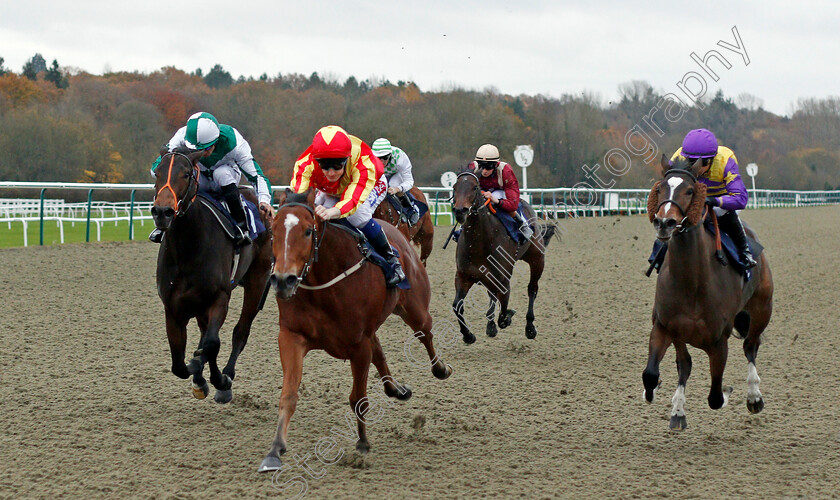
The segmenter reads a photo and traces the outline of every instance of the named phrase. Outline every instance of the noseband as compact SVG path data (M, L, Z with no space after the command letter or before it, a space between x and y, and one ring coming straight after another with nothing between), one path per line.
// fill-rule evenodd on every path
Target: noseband
M673 203L680 211L683 217L679 224L675 228L680 232L685 232L693 226L686 226L685 223L687 219L686 210L675 200L670 198L660 202L655 209L657 213L661 207L667 203ZM667 181L671 177L679 175L684 175L689 177L693 183L697 182L696 176L688 170L678 169L671 169L664 176L663 181Z
M170 152L163 156L162 161L167 155L171 157L166 184L159 189L155 195L155 200L164 189L169 189L175 199L177 208L176 217L182 216L189 208L197 195L198 190L199 178L198 172L199 168L197 162L193 163L188 156L177 152ZM189 164L192 164L194 168L190 172L187 188L184 194L184 198L180 199L171 185L171 177L174 164L175 155L185 158ZM188 197L193 184L195 185L195 190L188 203L185 203Z
M482 203L480 195L481 191L479 180L478 176L474 173L469 171L464 171L457 175L456 181L463 176L472 176L476 181L474 197L472 205L469 208L466 217L470 217L472 215L478 214L483 207L490 207L489 210L493 212L493 208L489 204L489 199L485 202ZM453 192L453 202L454 200L454 190Z

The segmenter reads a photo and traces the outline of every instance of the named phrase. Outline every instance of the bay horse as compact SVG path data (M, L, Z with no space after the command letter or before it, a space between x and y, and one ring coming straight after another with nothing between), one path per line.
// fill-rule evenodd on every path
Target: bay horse
M423 215L416 224L412 226L402 221L400 213L387 198L379 205L374 213L374 217L385 221L396 227L405 236L407 240L417 245L420 249L420 259L425 267L433 247L434 227L431 216L430 210ZM422 191L414 185L409 192L414 198L428 205L428 201ZM394 195L388 195L389 198Z
M248 339L252 323L261 305L261 299L268 282L271 264L270 232L266 230L251 244L242 248L236 258L233 241L229 239L210 208L196 200L200 179L197 162L203 155L202 151L181 150L170 153L165 147L161 152L162 161L156 171L155 198L151 211L156 228L166 232L158 253L156 280L158 292L165 309L166 329L172 360L171 372L182 379L192 378L192 394L199 399L207 398L209 388L203 376L204 364L209 364L211 382L216 390L214 398L218 403L228 403L232 397L231 386L235 376L235 364ZM239 319L233 331L231 353L225 368L220 372L216 361L220 346L219 332L226 318L231 294L238 283L244 286L244 301ZM201 334L197 349L188 366L185 362L188 321L196 318ZM256 202L255 192L250 189L243 192L249 200Z
M470 171L463 171L458 176L453 188L453 211L457 222L462 224L462 232L457 241L455 287L456 294L453 304L453 309L458 320L464 343L472 344L476 339L463 319L464 300L473 284L480 283L486 288L490 301L486 316L487 320L486 335L494 338L498 332L494 320L496 303L501 304L497 327L503 329L510 325L515 310L508 308L510 293L510 280L516 260L524 260L530 268L530 280L528 286L529 303L526 318L526 338L533 339L538 334L534 324L534 305L545 263L545 249L554 233L555 227L539 225L530 240L520 246L509 236L503 224L490 210L481 193L478 176ZM527 220L536 221L536 214L527 202L523 201Z
M296 408L305 355L312 350L319 349L338 359L349 360L353 379L349 401L357 422L357 452L364 454L371 449L366 434L366 414L371 406L367 397L367 379L371 362L376 366L387 396L405 401L412 396L411 388L398 382L392 377L376 332L389 315L396 314L411 328L427 350L433 375L442 381L451 375L452 367L443 363L436 353L432 339L432 318L429 312L430 284L425 268L402 234L389 224L382 224L390 241L398 250L402 267L408 278L410 289L387 288L382 270L364 258L354 235L338 226L324 222L314 214L315 190L295 195L289 189L279 198L280 206L272 223L274 264L270 280L276 293L279 315L278 343L283 373L278 426L269 451L258 469L262 472L282 469L280 458L286 451L289 422Z
M752 279L745 284L741 275L730 265L723 266L714 256L716 247L715 238L704 229L702 222L707 187L697 180L700 163L677 162L671 167L663 154L660 173L663 179L654 185L648 201L648 213L658 239L668 244L668 249L657 279L647 366L643 373L646 401L651 403L660 383L659 365L669 345L673 344L676 350L678 385L672 400L670 428L682 430L686 427L685 405L685 387L693 365L686 345L702 349L709 356L711 384L708 400L709 408L718 409L727 404L733 387L722 388L722 383L728 352L728 341L733 329L744 339L743 349L748 362L746 406L751 413L758 413L764 408L764 401L759 388L760 381L755 364L762 333L768 324L772 313L773 280L765 252L757 257L758 265L752 269ZM751 229L745 228L748 234L756 240L756 235Z

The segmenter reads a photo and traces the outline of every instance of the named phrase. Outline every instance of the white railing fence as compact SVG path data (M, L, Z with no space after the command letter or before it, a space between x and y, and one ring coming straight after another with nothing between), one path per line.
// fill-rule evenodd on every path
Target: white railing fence
M39 244L43 245L45 224L54 222L59 229L60 242L64 243L65 224L85 223L86 241L91 241L91 227L96 228L96 240L100 241L103 224L113 223L116 227L122 222L128 222L127 237L134 240L135 221L145 226L145 221L151 220L150 210L152 202L134 200L137 192L151 193L155 187L151 184L42 183L26 182L0 182L0 196L3 189L40 189L40 198L0 198L0 223L5 223L8 229L19 223L23 228L23 246L29 246L28 230L31 223L40 226ZM523 198L529 201L539 217L559 219L557 218L641 214L646 212L649 189L611 189L534 188L522 190ZM750 191L750 209L840 204L840 191L803 191L758 189ZM454 221L451 203L452 189L440 187L420 187L426 196L434 225L451 225ZM46 198L47 193L52 195L61 190L87 190L88 202L66 202L62 199ZM93 192L121 190L130 192L130 201L110 202L93 200ZM287 186L274 186L274 191L283 190Z

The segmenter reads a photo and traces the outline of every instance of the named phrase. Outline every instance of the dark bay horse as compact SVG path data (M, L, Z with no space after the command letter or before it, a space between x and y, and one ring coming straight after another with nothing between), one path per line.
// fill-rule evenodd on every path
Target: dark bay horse
M400 214L387 199L379 205L374 213L374 217L385 221L396 227L410 242L412 242L420 248L420 259L424 266L433 248L434 226L432 220L430 211L427 211L414 226L410 226L401 220ZM422 191L414 185L409 192L414 198L428 205L428 201Z
M766 254L761 254L750 281L745 284L742 277L731 265L723 266L714 256L716 247L715 237L702 228L702 214L705 206L706 186L696 179L701 162L693 164L677 163L671 167L664 155L661 162L662 181L655 184L649 199L648 211L658 239L668 242L668 250L658 275L647 366L643 374L646 401L653 402L655 391L660 384L659 365L669 345L673 344L676 350L678 385L672 400L670 428L682 430L686 427L685 409L685 386L693 365L686 345L701 349L709 355L711 386L708 401L710 408L719 409L727 403L732 387L722 388L722 381L728 353L728 340L734 328L744 340L743 349L748 361L746 408L753 413L759 413L764 407L755 363L762 333L769 322L772 311L773 282ZM755 233L747 227L747 233L756 240Z
M401 264L411 285L411 289L387 288L382 270L363 258L355 237L338 226L325 223L314 215L315 191L295 195L288 190L280 199L280 207L273 221L273 250L275 261L270 280L276 292L280 326L278 338L283 377L278 426L270 451L260 465L259 472L281 469L280 456L287 451L287 436L290 420L296 408L305 355L311 350L320 349L339 359L350 360L353 382L349 401L357 422L357 452L366 453L370 447L366 434L366 415L371 406L367 397L367 380L371 361L376 367L387 395L404 401L412 396L410 387L399 383L392 377L376 332L389 315L398 314L426 347L433 375L439 379L447 379L453 370L436 355L432 339L432 318L429 312L430 284L425 268L402 234L388 224L382 225L390 241L399 251Z
M487 321L486 334L490 337L495 337L498 331L494 322L495 307L498 300L501 307L498 320L498 327L503 329L510 325L515 311L508 308L510 293L510 280L516 260L524 260L530 266L530 280L528 286L529 305L526 320L526 338L534 339L537 331L534 325L534 304L539 287L538 283L545 265L545 249L554 233L555 227L539 225L529 241L519 245L509 236L501 221L491 213L481 194L478 178L474 173L466 171L459 174L453 189L453 210L457 222L462 224L463 229L458 241L456 253L455 298L453 306L464 342L471 345L476 340L463 319L464 300L472 286L476 283L484 285L491 301L486 314ZM525 202L528 221L536 220L535 211Z
M156 171L156 197L151 211L156 227L166 232L159 250L156 278L158 293L164 305L167 333L172 359L172 373L183 379L193 376L193 395L203 400L210 391L202 373L205 363L209 364L211 382L216 389L215 400L223 404L232 399L231 385L235 375L235 363L247 341L252 323L259 309L262 296L267 284L271 265L270 232L265 230L251 245L243 247L236 258L232 240L227 237L211 209L195 199L200 179L197 162L204 152L169 152L163 149L161 162ZM227 364L221 373L217 365L217 357L220 347L219 332L225 320L232 291L239 283L244 287L244 301L239 320L233 331L232 350ZM188 321L196 319L201 332L198 347L188 367L185 361ZM249 200L256 202L256 195L250 189L244 193Z

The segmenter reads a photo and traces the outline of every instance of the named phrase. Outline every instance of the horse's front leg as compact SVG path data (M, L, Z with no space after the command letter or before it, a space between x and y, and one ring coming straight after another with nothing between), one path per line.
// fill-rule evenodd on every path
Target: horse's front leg
M510 284L509 281L503 284L503 288L497 291L496 296L500 305L500 310L498 320L498 326L501 330L507 328L512 322L512 318L516 311L508 308L510 293Z
M280 457L287 451L287 437L290 420L295 411L298 398L298 390L301 382L303 359L308 349L305 339L299 335L281 327L278 337L278 343L283 373L282 389L279 406L279 414L278 425L273 442L268 453L257 471L264 472L278 470L282 468Z
M494 294L488 288L487 293L489 297L489 302L488 309L486 313L487 324L486 329L486 335L489 337L495 337L498 332L495 322L495 311L497 303L497 300Z
M458 321L463 340L467 344L471 344L475 342L476 338L470 331L468 326L463 317L464 309L464 302L469 290L472 286L473 282L464 277L462 273L456 271L455 283L456 295L453 304L453 310Z
M353 387L349 399L350 406L356 418L358 427L358 440L356 446L356 450L362 454L366 454L370 450L370 446L366 433L366 415L370 408L370 404L366 394L368 375L372 357L371 343L366 336L352 355L350 360L353 379Z
M526 316L526 337L531 340L537 336L537 331L534 325L535 314L534 313L534 305L539 288L539 281L544 269L544 255L537 251L535 247L531 248L535 251L530 251L529 259L530 277L528 287L528 310Z
M172 361L171 370L173 374L182 379L186 379L191 375L185 362L185 354L187 339L186 322L178 321L170 310L166 310L165 315L167 336L169 343Z
M227 376L232 382L235 377L235 365L240 354L246 345L249 337L252 324L258 312L263 292L268 284L267 278L262 280L249 276L245 284L245 291L243 304L239 319L233 330L232 341L232 349L227 363L222 371L223 376ZM232 397L232 391L217 391L215 398L216 402L223 403L229 402Z
M193 362L197 361L200 367L207 363L210 370L210 382L217 390L222 392L216 399L222 402L229 402L232 396L229 392L232 382L229 376L221 373L217 363L217 359L220 348L220 340L219 333L226 317L229 295L221 294L203 316L197 318L202 334L202 338L194 355Z
M644 394L644 398L649 403L653 403L655 396L655 392L660 384L660 378L659 365L667 350L671 343L671 340L664 328L658 321L654 320L649 342L649 354L647 366L643 373L643 381L645 389Z
M672 408L670 421L669 425L671 429L683 430L687 427L687 423L685 413L685 392L686 384L691 372L692 365L692 361L685 343L679 342L674 343L676 351L676 361L679 378L677 388L672 400Z
M711 409L719 409L725 406L728 402L729 397L733 390L731 386L724 388L722 386L722 381L728 354L728 335L723 335L712 347L706 350L709 357L710 366L711 384L708 402Z

